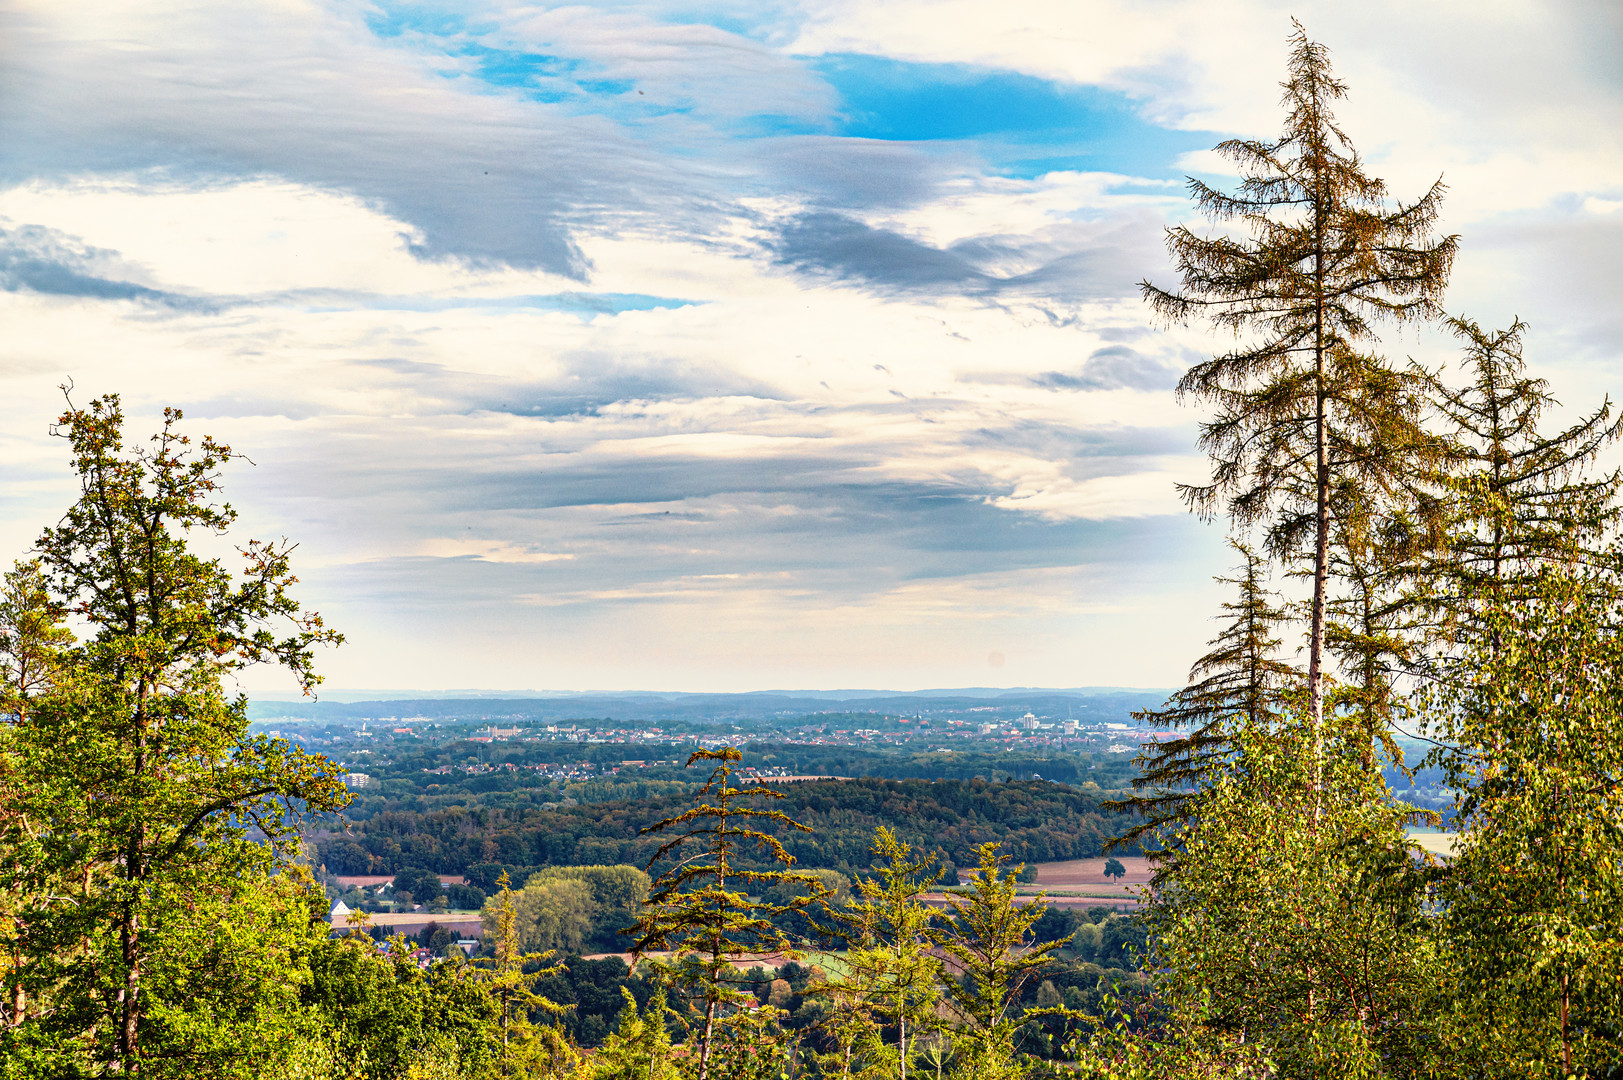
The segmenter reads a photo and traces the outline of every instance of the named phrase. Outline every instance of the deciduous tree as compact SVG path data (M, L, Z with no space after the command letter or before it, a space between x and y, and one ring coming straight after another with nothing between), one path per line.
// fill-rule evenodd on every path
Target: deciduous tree
M336 766L279 740L249 733L244 698L228 698L223 680L246 667L267 662L286 668L307 691L317 684L312 651L341 639L293 600L290 543L250 541L238 550L240 571L191 549L194 539L225 540L237 514L216 500L221 470L234 455L209 437L194 445L179 429L181 413L170 409L149 446L126 445L120 403L113 395L65 411L57 429L71 451L81 493L59 523L41 533L31 562L11 581L8 622L11 800L2 875L23 930L16 946L20 982L49 997L49 1005L12 1018L48 1028L105 1069L154 1076L185 1069L164 1049L206 1019L210 1004L185 990L184 968L159 961L172 943L206 933L212 903L287 866L294 854L299 810L336 810L349 801ZM80 630L69 639L61 619L66 613Z
M1547 566L1483 612L1482 631L1454 659L1452 675L1429 698L1435 730L1451 748L1437 754L1458 797L1454 819L1463 831L1442 886L1449 956L1455 963L1463 1042L1476 1054L1478 1076L1549 1074L1599 1076L1623 1067L1623 728L1623 583L1612 568Z

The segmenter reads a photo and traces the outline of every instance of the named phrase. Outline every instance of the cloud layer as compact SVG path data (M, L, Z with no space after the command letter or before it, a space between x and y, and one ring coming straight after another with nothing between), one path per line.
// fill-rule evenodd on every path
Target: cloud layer
M1184 516L1171 485L1202 476L1190 414L1169 389L1210 340L1149 326L1136 283L1167 276L1160 229L1191 216L1180 186L1217 138L1272 132L1288 22L1283 6L893 0L888 3L498 5L493 3L108 3L12 3L0 17L0 305L9 333L0 347L0 538L17 554L70 496L62 450L44 435L66 378L84 394L120 390L140 425L170 403L259 462L229 480L253 530L299 537L308 594L352 640L328 667L344 686L746 689L772 686L1176 683L1207 632L1222 537ZM1447 173L1450 227L1466 237L1450 306L1492 325L1519 314L1534 325L1528 356L1576 406L1611 386L1623 349L1614 297L1623 281L1623 89L1619 19L1603 5L1472 11L1381 4L1352 16L1329 4L1292 7L1331 48L1354 93L1343 118L1372 163L1402 193ZM1437 360L1447 347L1423 334L1392 347Z

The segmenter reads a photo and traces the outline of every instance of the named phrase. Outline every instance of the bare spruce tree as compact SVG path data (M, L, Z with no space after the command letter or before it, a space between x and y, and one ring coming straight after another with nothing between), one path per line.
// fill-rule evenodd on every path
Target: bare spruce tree
M1434 318L1455 257L1457 237L1435 235L1444 188L1440 180L1410 204L1392 200L1383 181L1370 175L1332 113L1347 88L1333 76L1327 50L1295 23L1284 95L1284 133L1274 141L1230 140L1215 149L1238 166L1242 181L1231 195L1191 178L1189 192L1208 219L1240 228L1203 237L1182 226L1168 230L1168 246L1183 283L1175 292L1142 282L1143 294L1160 318L1180 325L1200 315L1238 338L1235 347L1193 367L1179 383L1178 395L1212 407L1212 416L1201 425L1201 444L1214 461L1210 483L1180 487L1190 508L1208 518L1225 509L1241 529L1266 522L1269 554L1290 561L1308 560L1313 581L1308 638L1308 685L1314 752L1321 755L1325 686L1325 625L1329 586L1333 487L1344 477L1372 489L1396 488L1413 470L1411 458L1432 443L1424 430L1421 379L1372 355L1377 324Z

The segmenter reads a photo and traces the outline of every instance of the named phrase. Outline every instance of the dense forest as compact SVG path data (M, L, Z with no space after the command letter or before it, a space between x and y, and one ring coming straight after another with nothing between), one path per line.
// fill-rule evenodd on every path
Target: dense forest
M383 809L425 811L474 802L501 806L500 794L516 794L514 801L541 803L569 798L585 803L644 797L651 792L683 790L692 782L680 764L687 751L668 746L658 749L669 763L651 764L621 775L601 774L588 779L558 781L536 772L534 766L563 758L604 768L619 765L629 752L624 745L473 743L462 740L445 740L430 746L398 752L387 767L372 767L372 781L345 811L348 821L366 820ZM752 765L806 775L896 779L1019 780L1043 779L1078 786L1092 784L1107 791L1125 788L1138 773L1130 754L1009 750L993 753L979 748L915 752L752 740L740 744Z
M953 866L972 865L980 844L996 841L1015 860L1036 862L1099 856L1106 842L1125 828L1122 814L1100 811L1101 796L1042 781L1017 782L892 780L806 781L783 785L783 810L815 831L802 834L781 826L772 829L800 865L848 872L865 865L874 830L881 825ZM492 865L501 864L513 870L550 865L646 863L659 845L658 838L638 835L650 820L667 816L687 800L688 785L673 791L644 790L640 797L576 805L452 806L424 813L384 809L351 826L349 834L331 834L317 842L318 861L334 874L393 874L412 866L452 875L470 872L488 886Z
M1228 525L1235 561L1215 636L1180 691L1144 718L1180 737L1143 746L1132 790L1114 794L1032 778L865 779L775 787L749 779L739 748L708 746L628 798L535 802L533 790L383 790L344 833L353 798L338 763L251 727L235 677L266 664L314 691L317 655L342 637L296 600L291 541L247 542L223 558L237 515L219 492L232 449L185 434L173 409L152 439L130 440L117 396L68 403L59 424L80 490L0 588L0 1078L284 1078L288 1080L823 1080L1049 1080L1617 1077L1623 1062L1623 472L1602 465L1623 434L1610 402L1552 423L1557 401L1522 360L1523 324L1490 330L1441 306L1460 240L1441 233L1442 182L1404 203L1371 174L1333 114L1347 90L1300 24L1293 33L1280 137L1220 144L1240 179L1230 192L1189 181L1214 231L1168 230L1177 286L1141 286L1159 319L1212 325L1222 342L1180 380L1179 396L1199 406L1211 480L1180 488L1192 511ZM464 945L446 925L392 935L364 910L333 918L317 873L322 865L395 871L399 892L438 893L440 868L480 878L482 935ZM1133 915L1065 913L1019 891L1020 860L1092 854L1102 846L1146 849L1156 870ZM1406 832L1442 815L1399 797L1417 764L1442 775L1459 841L1445 859L1427 853ZM1460 360L1435 370L1384 356L1379 329L1434 325L1458 335ZM579 957L613 936L630 960Z

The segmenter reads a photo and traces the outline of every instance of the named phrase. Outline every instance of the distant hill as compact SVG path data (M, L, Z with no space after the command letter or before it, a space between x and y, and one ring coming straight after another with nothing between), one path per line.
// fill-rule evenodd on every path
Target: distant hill
M504 697L469 693L465 696L380 697L368 700L251 700L249 708L250 719L302 719L337 722L417 717L443 722L499 720L538 721L603 718L636 722L775 721L832 711L910 716L934 716L975 712L999 715L1031 713L1052 718L1072 717L1085 722L1123 722L1133 710L1158 706L1170 695L1168 690L1104 688L1058 689L1022 688L1010 689L968 688L903 692L871 691L796 691L723 694L634 692L555 695L523 694Z

